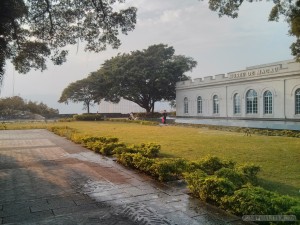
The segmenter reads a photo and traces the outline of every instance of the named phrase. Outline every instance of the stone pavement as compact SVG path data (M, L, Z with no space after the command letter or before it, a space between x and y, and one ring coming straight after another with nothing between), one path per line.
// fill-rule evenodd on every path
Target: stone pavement
M184 185L176 184L162 184L136 171L130 170L118 164L111 159L102 156L44 130L2 130L0 134L0 224L10 224L69 225L84 224L91 225L96 224L107 225L152 224L156 225L166 224L191 225L195 224L214 225L236 225L249 224L243 222L238 218L227 214L215 208L205 204L189 196Z

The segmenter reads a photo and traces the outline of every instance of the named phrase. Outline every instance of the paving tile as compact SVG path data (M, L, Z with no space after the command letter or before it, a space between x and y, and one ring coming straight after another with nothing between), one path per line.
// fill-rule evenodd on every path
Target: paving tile
M100 211L104 211L107 209L100 209L97 204L90 204L88 205L84 205L68 207L55 209L53 211L54 215L59 215L79 213L90 212L88 211L96 210L100 212Z
M45 218L53 217L54 216L52 212L52 211L48 210L50 211L45 211L33 213L29 213L23 214L21 213L13 216L3 217L3 219L2 224L11 223L19 223L23 224L26 222L41 220Z

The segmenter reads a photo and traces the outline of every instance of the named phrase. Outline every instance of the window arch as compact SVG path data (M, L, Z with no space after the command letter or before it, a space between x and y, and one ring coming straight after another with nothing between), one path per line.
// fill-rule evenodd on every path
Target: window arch
M186 96L184 99L184 113L188 113L188 99Z
M219 100L217 95L214 95L213 98L213 112L214 114L218 114L219 112Z
M300 114L300 88L296 90L295 93L295 114Z
M241 113L241 107L240 96L237 92L235 95L234 93L233 102L234 110L234 114L238 114Z
M202 113L202 97L200 96L198 96L197 101L197 113Z
M265 91L263 96L264 98L264 114L272 114L273 112L273 97L272 93L268 90L266 91Z
M246 93L246 113L249 114L257 114L258 110L258 103L257 92L255 90L251 89Z

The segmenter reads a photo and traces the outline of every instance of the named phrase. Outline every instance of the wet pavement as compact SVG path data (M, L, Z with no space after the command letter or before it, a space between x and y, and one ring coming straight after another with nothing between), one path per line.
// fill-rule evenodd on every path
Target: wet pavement
M149 177L136 171L128 169L117 163L112 159L102 156L73 143L46 130L2 130L0 134L0 224L74 225L79 224L123 225L138 224L148 225L177 224L192 225L196 224L211 225L247 225L240 218L227 214L188 195L188 191L183 183L179 182L164 184L155 181Z

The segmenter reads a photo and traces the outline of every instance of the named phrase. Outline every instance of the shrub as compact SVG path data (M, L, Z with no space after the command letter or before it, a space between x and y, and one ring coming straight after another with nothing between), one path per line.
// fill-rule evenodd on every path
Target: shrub
M75 115L73 116L74 120L81 121L102 121L103 119L103 117L99 114L82 114L80 115Z
M54 133L60 136L66 137L67 138L71 140L72 136L76 133L77 133L76 129L68 127L68 126L61 127L57 126L54 126L47 129Z
M225 178L232 182L235 186L237 190L238 189L242 187L246 182L246 179L244 175L240 172L233 169L227 168L222 168L216 172L215 175L220 178Z
M114 137L100 137L90 136L86 136L82 138L82 142L84 145L89 142L94 142L98 141L103 143L107 143L118 142L119 139Z
M258 183L257 182L257 175L260 170L261 170L260 166L259 166L252 164L245 164L243 165L238 168L244 175L247 180L248 181L254 184Z
M222 206L231 212L238 215L279 215L286 214L295 208L296 205L300 203L296 201L296 200L288 196L281 196L274 192L268 191L260 187L248 186L236 191L235 191L234 195L225 197L222 200Z
M134 168L133 158L135 154L133 153L123 153L119 155L118 154L117 161L118 162L125 166L129 167Z
M193 166L198 169L198 168L202 170L207 173L207 174L212 175L217 171L224 167L227 168L233 168L235 164L231 161L228 162L220 160L218 157L212 156L208 156L198 163L195 163Z
M222 204L221 203L221 198L225 196L229 196L233 194L235 189L235 187L233 183L229 180L225 178L220 178L213 176L211 176L206 178L200 183L199 192L199 196L201 200L214 203L218 205Z
M104 155L109 156L113 155L115 153L115 149L121 147L125 146L124 145L123 143L113 142L109 143L103 143L102 147L100 148L99 152Z
M187 167L187 163L186 160L182 159L173 159L169 158L169 159L156 160L154 164L152 165L151 170L152 175L161 181L167 181L176 180L182 177L183 172L185 172Z
M123 146L119 146L115 149L114 153L118 155L124 153L138 153L140 152L139 147L140 146L135 145L131 145L129 146L125 145Z
M187 172L183 174L186 181L188 185L188 187L192 193L194 195L198 197L199 197L200 190L201 184L206 177L208 176L204 171L200 170L198 170L191 172Z
M139 153L135 154L134 153L133 160L133 164L135 168L148 174L151 174L151 168L154 163L155 163L155 159L152 159L145 157Z
M149 143L147 144L141 144L140 149L141 152L143 156L152 158L157 157L160 151L161 147L161 146L155 143Z
M138 117L139 119L144 118L159 118L163 115L162 114L158 112L152 112L154 113L150 112L150 113L145 112L141 112L139 113L134 113L134 117Z

